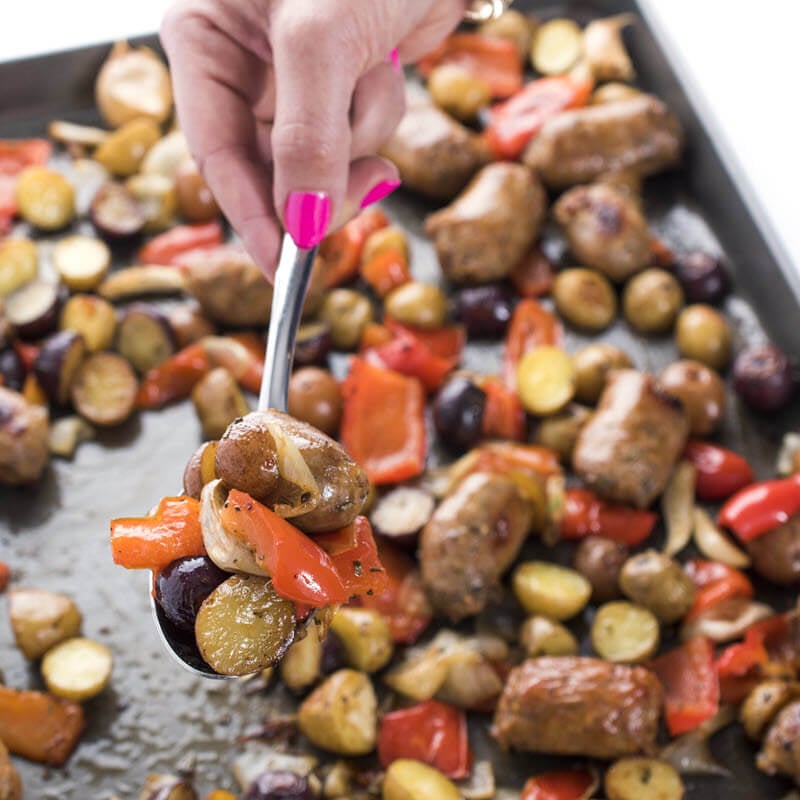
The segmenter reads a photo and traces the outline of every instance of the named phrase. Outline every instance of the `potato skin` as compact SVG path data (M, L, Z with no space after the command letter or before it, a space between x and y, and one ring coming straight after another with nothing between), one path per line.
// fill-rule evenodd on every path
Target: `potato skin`
M601 536L590 536L580 542L573 560L573 567L585 577L592 586L592 601L597 602L603 602L617 598L620 594L619 583L619 577L620 571L628 556L629 551L626 545Z
M216 439L223 435L227 428L233 420L248 413L249 406L231 373L223 367L217 367L204 376L192 391L191 397L202 428L202 434L205 439Z
M628 559L620 571L619 584L624 594L632 600L648 609L663 623L673 623L682 618L691 607L695 598L695 589L691 580L676 560L653 549L637 554Z
M800 513L793 516L785 523L759 536L747 543L747 551L753 562L753 568L757 573L771 582L784 585L800 583Z
M28 403L19 393L0 387L0 483L15 485L30 483L39 479L49 461L48 432L48 415L45 409Z
M77 635L80 630L82 622L82 615L72 599L64 595L43 590L19 588L8 591L9 615L16 643L26 658L36 659L42 656L53 646L66 639Z
M334 530L349 525L362 510L369 494L369 481L363 469L355 463L338 443L316 429L281 412L271 410L263 412L254 412L234 422L219 441L216 457L216 474L230 486L246 492L264 504L272 506L281 495L281 479L279 475L275 443L267 426L271 424L280 425L291 437L318 483L320 494L318 505L312 510L291 519L292 523L309 534Z

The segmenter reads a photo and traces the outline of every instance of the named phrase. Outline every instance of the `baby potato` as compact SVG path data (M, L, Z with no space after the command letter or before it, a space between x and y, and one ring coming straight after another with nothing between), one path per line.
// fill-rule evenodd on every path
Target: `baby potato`
M519 564L513 573L512 582L514 592L518 600L528 614L539 614L558 620L568 619L579 613L587 603L591 594L591 585L582 575L573 569L542 561L530 561Z
M397 759L391 763L385 774L382 792L382 800L461 800L462 795L454 783L436 769L422 762L410 759Z
M440 108L457 119L467 121L475 118L480 110L490 103L492 96L490 86L482 79L457 64L442 64L432 70L428 79L428 90L434 103Z
M571 358L563 349L553 346L540 346L525 354L520 361L517 370L518 395L523 406L530 414L543 416L555 413L567 405L574 396L576 374Z
M350 669L341 669L331 675L307 697L299 708L298 719L299 730L316 746L326 751L345 756L365 755L375 749L377 734L377 700L371 681L366 674Z
M718 373L700 362L686 359L673 362L662 371L659 377L660 386L667 392L680 400L688 417L691 436L707 436L717 429L724 415L726 398L724 383Z
M638 89L627 84L619 82L609 82L598 87L592 94L590 104L595 105L617 102L634 98L639 96L643 93Z
M570 268L559 273L553 287L553 297L557 310L565 320L577 328L594 332L602 331L612 323L617 313L617 299L616 294L609 280L602 274L593 270L582 268Z
M682 618L692 606L695 598L695 588L693 583L676 560L655 550L648 550L634 555L625 562L619 575L619 583L623 593L629 598L650 611L664 623L672 623Z
M8 591L9 617L16 644L27 659L36 659L42 656L52 647L61 642L78 634L82 623L82 616L77 606L72 599L64 595L43 590L19 588Z
M160 139L161 135L158 125L153 120L142 117L129 121L110 134L98 147L94 153L94 158L111 173L119 177L128 177L137 173L148 150Z
M396 288L386 297L384 308L386 314L401 322L418 328L431 329L441 327L446 321L448 306L448 300L446 294L438 286L415 281L411 281Z
M633 363L625 351L613 345L600 342L595 342L580 349L573 356L573 364L576 376L575 398L578 402L593 405L597 402L604 388L609 372L615 369L624 369L633 367Z
M574 403L570 403L563 411L543 419L538 426L536 433L536 443L555 451L564 463L570 463L576 441L581 429L586 423L591 415L591 410Z
M56 696L75 702L84 702L101 693L110 681L113 665L113 659L110 649L104 645L86 638L76 637L62 642L48 651L44 657L41 666L42 676L49 691Z
M705 304L696 304L686 307L678 316L675 333L678 349L685 358L696 360L715 370L724 370L731 358L732 335L729 323L715 308Z
M235 420L247 414L250 410L247 401L231 373L223 367L217 367L205 375L192 390L191 397L197 416L200 422L204 439L217 439L223 436L229 425Z
M657 652L660 636L659 623L655 615L643 607L624 601L614 601L601 606L592 622L591 633L592 646L599 656L608 661L619 663L640 663L652 657Z
M520 630L520 641L528 657L574 655L578 654L578 641L569 629L557 622L544 616L535 615L526 619Z
M754 741L760 741L770 722L785 705L797 698L800 693L800 687L797 683L774 679L763 681L753 688L740 707L739 716L740 721L747 735Z
M331 337L334 348L349 351L355 350L360 340L365 326L373 320L373 310L370 301L362 294L351 289L339 288L331 291L326 295L322 303L319 314L320 319L330 326Z
M592 599L596 602L604 602L618 597L620 593L619 582L620 572L629 555L629 549L625 544L600 536L589 536L580 542L573 558L573 567L587 579L592 586Z
M288 649L280 664L280 675L283 682L291 692L302 692L317 682L321 675L322 645L316 626L308 627L305 637L295 641Z
M342 607L336 613L330 625L331 629L340 639L345 652L347 663L352 667L367 673L376 672L385 666L392 657L393 647L390 629L383 615L378 611L368 608Z
M0 297L5 297L24 285L34 280L38 272L38 254L36 245L32 240L25 238L13 238L9 237L0 240Z
M608 800L681 800L684 796L684 787L677 771L671 764L654 758L630 757L615 762L606 773L604 781L605 792Z
M16 199L20 216L32 225L42 230L49 231L59 230L72 222L75 215L75 192L73 187L63 175L49 168L41 166L32 166L23 170L17 179L16 188Z
M626 319L634 329L641 333L650 334L661 334L671 330L684 302L683 290L675 277L664 269L649 268L631 278L625 287L623 294L623 308Z

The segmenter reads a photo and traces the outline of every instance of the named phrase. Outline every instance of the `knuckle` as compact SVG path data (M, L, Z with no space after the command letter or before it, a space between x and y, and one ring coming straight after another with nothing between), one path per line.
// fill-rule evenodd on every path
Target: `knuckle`
M329 164L336 158L337 148L332 137L326 134L322 127L306 121L296 121L287 123L276 127L273 133L272 145L274 161L288 163L300 162L304 164L325 165Z

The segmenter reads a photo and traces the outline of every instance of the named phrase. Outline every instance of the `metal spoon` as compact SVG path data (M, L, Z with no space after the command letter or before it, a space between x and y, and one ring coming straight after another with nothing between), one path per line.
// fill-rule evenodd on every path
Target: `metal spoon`
M257 410L275 409L286 412L288 405L288 386L292 367L297 330L300 322L303 305L317 249L300 249L289 236L285 234L275 279L262 383ZM218 674L200 658L194 641L186 641L175 635L163 612L155 600L155 575L151 572L150 589L150 604L157 630L163 645L169 654L188 671L197 676L220 679L227 677Z

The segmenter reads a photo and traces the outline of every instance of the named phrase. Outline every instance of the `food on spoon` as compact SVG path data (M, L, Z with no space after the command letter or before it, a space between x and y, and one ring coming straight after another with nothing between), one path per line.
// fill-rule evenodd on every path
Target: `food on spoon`
M724 383L718 373L697 361L681 360L668 365L659 375L659 382L665 391L675 396L680 400L689 419L690 436L707 436L715 432L724 417L726 399Z
M196 413L201 424L203 439L217 439L223 436L229 425L249 412L249 406L237 383L229 371L223 367L218 367L205 374L193 389L191 396Z
M14 588L8 591L9 618L16 644L26 658L33 660L39 658L54 646L68 638L78 635L82 622L82 616L77 606L71 598L65 595L37 589Z
M78 702L89 700L102 692L110 681L113 664L112 652L104 645L92 640L80 637L75 637L66 640L49 649L42 660L41 669L43 678L49 691L57 697Z
M183 476L183 488L186 495L199 500L204 486L217 478L215 463L217 441L211 441L201 444L188 460Z
M42 280L34 280L19 288L7 297L5 305L7 318L21 338L30 339L38 339L50 333L57 325L64 299L65 292L59 284Z
M433 240L442 269L446 277L457 283L486 283L507 277L535 242L546 212L546 195L536 176L521 164L495 163L483 168L452 204L430 216L426 222L426 231Z
M677 400L666 394L650 376L633 370L621 370L613 373L602 395L596 412L580 432L573 456L573 467L584 483L605 498L645 509L663 491L673 468L685 445L688 433L688 422Z
M794 385L790 363L786 355L774 345L749 348L743 351L737 356L733 369L734 386L737 393L751 409L762 412L776 411L787 405L794 392Z
M576 373L576 380L575 397L577 401L593 406L599 399L607 382L609 374L614 370L632 368L633 364L627 353L618 347L604 342L595 342L580 349L573 356L573 363Z
M8 237L0 240L0 296L7 296L36 277L38 269L38 255L36 246L32 240L20 237Z
M632 277L626 285L623 294L623 309L626 319L638 332L648 334L662 334L671 330L678 316L684 301L683 294L678 282L669 272L656 268L650 268Z
M68 180L59 172L43 166L30 166L18 176L16 186L16 200L20 217L42 231L56 231L71 223L75 215L75 190Z
M127 359L113 353L101 352L92 354L82 361L75 374L70 387L70 397L75 408L90 422L101 427L118 425L126 420L134 413L138 388L136 376Z
M592 270L581 268L570 268L559 273L553 287L553 297L558 311L565 320L580 329L594 332L598 332L608 327L615 320L617 309L617 299L613 288L607 279L601 274Z
M45 409L27 402L23 396L16 392L0 386L0 482L15 485L33 483L40 478L49 460L48 433L48 413Z
M662 101L650 95L644 95L632 99L566 111L547 121L538 136L531 142L523 156L523 162L536 171L550 188L563 188L592 181L604 174L630 169L644 177L678 165L683 147L683 132L678 120Z
M606 182L602 181L586 186L578 186L562 194L554 207L555 218L563 228L571 251L580 263L599 271L615 282L621 282L649 265L651 258L651 234L638 197L633 196Z

